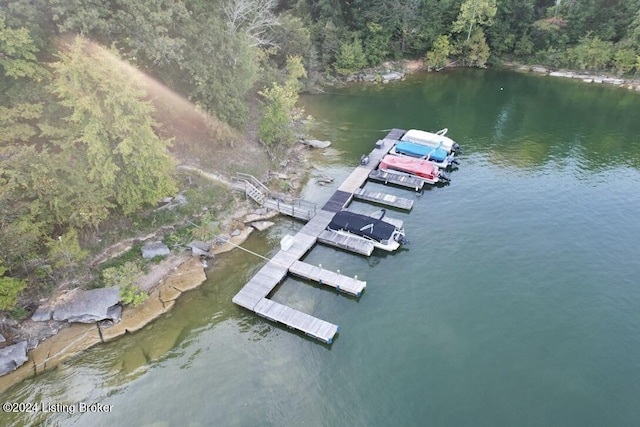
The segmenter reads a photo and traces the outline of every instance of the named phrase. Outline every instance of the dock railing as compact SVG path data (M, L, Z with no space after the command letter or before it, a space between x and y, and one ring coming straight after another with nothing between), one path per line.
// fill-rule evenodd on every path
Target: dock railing
M256 178L250 174L238 173L232 179L235 188L244 192L246 196L251 198L262 206L276 210L283 214L307 221L317 214L317 208L316 204L302 199L290 197L286 195L280 194L272 191Z

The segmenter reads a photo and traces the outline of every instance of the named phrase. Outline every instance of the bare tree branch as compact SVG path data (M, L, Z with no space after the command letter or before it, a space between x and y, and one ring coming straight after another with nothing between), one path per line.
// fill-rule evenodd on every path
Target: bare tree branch
M275 26L280 24L273 12L274 8L278 5L278 0L227 0L223 8L224 13L227 19L230 34L236 34L243 31L251 41L250 46L276 46L275 42L269 38L268 31Z

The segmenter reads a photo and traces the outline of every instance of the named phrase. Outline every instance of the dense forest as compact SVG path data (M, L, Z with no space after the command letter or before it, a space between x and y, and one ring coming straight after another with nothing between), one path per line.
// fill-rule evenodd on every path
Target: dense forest
M245 132L251 122L257 123L257 136L267 149L290 144L297 137L290 124L298 92L315 88L329 80L400 58L423 58L430 70L451 66L484 66L510 61L628 75L640 70L640 0L195 0L1 0L0 13L0 310L11 310L27 288L41 293L69 276L88 257L87 229L95 234L111 215L129 216L178 191L169 140L160 133L143 87L125 70L128 64L160 81L230 127Z

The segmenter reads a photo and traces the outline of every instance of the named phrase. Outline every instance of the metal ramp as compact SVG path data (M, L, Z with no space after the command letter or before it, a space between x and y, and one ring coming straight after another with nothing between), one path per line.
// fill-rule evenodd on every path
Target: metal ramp
M297 218L306 221L315 216L317 208L315 204L301 199L289 197L272 191L251 174L237 173L232 180L232 187L236 190L244 192L246 196L252 199L262 206L279 212L285 215Z

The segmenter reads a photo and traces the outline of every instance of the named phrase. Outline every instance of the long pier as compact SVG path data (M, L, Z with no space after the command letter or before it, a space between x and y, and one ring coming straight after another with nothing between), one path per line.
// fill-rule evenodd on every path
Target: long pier
M328 237L325 232L334 215L348 205L354 197L354 193L362 194L361 188L382 159L406 131L399 129L392 129L386 137L376 143L376 147L370 152L368 164L358 166L343 182L321 209L306 210L305 215L309 216L307 224L293 237L291 246L286 249L282 249L255 274L249 281L233 298L233 302L266 318L302 332L328 344L332 344L335 334L340 330L338 326L270 300L268 296L279 283L290 273L310 279L356 296L360 295L366 286L365 282L312 266L299 260L321 239L327 243L332 239L334 245L344 244ZM258 185L243 179L242 187L248 196L263 204L266 200L261 196L267 192L260 187L261 192L253 191ZM369 256L373 250L372 244L370 248L363 249ZM392 198L396 196L382 195L381 200ZM280 211L286 214L288 210L280 206Z

